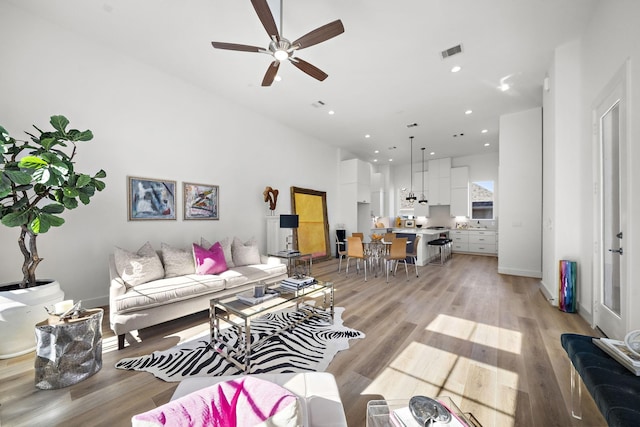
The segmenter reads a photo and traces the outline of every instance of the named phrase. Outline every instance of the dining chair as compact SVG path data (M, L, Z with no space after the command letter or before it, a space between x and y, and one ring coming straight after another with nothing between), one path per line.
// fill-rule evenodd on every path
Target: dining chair
M420 239L421 235L417 234L415 239L413 242L413 247L412 252L407 252L407 256L411 258L414 264L416 273L416 277L419 277L418 271L417 258L417 252Z
M356 261L356 267L358 273L359 271L360 260L363 260L365 281L367 281L367 261L364 254L364 250L361 237L347 237L347 258L346 275L348 275L350 258L354 258Z
M359 237L361 240L361 242L364 242L364 233L358 232L354 232L353 234L352 232L352 237Z
M396 237L391 244L390 253L385 257L386 275L387 284L389 280L389 271L393 269L394 277L396 273L397 267L399 262L403 262L405 267L405 271L408 279L408 269L406 261L407 253L407 237L400 238Z
M341 265L342 261L347 255L347 251L345 247L346 242L344 241L340 241L340 240L336 234L335 238L337 253L339 257L339 273L341 270Z
M395 233L385 233L383 240L386 242L390 242L395 239Z

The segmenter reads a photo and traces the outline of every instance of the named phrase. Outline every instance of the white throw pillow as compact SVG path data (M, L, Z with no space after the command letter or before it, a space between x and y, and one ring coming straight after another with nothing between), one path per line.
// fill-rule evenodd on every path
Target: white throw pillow
M186 250L173 247L165 243L161 243L161 248L162 260L164 265L165 275L166 278L181 276L195 273L195 267L192 250Z
M127 285L134 286L154 280L161 279L164 277L164 271L161 260L149 242L147 242L135 253L133 253L118 247L114 247L114 258L117 272Z
M260 264L260 255L256 240L254 238L244 243L236 236L233 241L231 249L232 251L233 262L235 266L239 266L256 264Z

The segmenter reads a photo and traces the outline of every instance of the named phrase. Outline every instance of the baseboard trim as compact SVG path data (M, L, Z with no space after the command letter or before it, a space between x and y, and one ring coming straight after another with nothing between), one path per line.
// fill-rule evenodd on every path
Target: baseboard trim
M514 269L510 268L498 267L498 273L511 275L528 277L537 278L542 278L542 271L534 271Z

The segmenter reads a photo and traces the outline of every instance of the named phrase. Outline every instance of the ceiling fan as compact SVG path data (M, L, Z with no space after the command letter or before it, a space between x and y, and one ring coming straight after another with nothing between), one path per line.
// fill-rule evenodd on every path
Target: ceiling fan
M317 80L322 81L329 77L326 73L295 55L297 51L328 40L344 32L342 21L337 20L315 29L292 42L281 36L276 25L273 15L266 0L250 0L262 24L271 40L267 49L249 45L219 42L211 42L214 48L249 52L266 53L272 55L274 60L267 69L262 82L262 86L270 86L275 78L282 61L288 60L299 69ZM280 28L282 28L282 0L280 4L281 13L280 18Z

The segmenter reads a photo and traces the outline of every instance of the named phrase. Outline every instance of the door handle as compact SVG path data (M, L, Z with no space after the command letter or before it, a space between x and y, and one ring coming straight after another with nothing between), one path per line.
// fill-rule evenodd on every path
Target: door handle
M620 254L618 255L623 255L623 248L618 248L620 249L609 249L609 252L618 253Z

